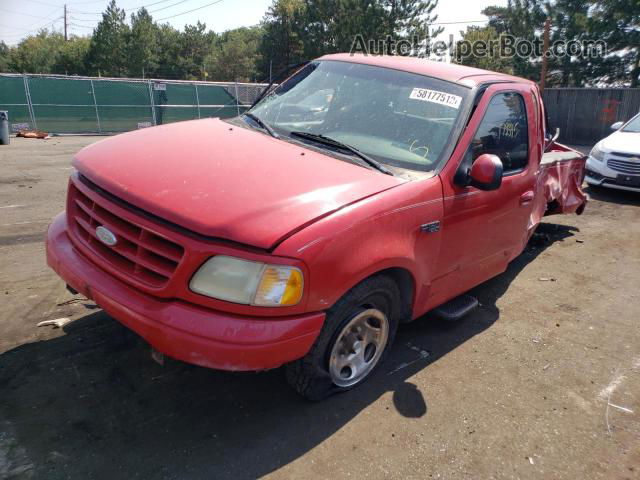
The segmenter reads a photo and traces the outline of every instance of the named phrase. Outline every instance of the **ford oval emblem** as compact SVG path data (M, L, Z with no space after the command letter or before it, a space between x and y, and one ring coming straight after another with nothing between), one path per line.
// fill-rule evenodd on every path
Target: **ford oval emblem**
M95 231L98 238L101 242L109 246L115 246L118 241L117 237L109 230L103 226L98 226Z

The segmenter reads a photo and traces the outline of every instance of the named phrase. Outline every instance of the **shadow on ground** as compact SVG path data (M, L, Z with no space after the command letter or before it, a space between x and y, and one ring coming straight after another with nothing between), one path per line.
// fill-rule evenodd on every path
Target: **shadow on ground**
M583 190L593 199L604 202L621 204L626 205L640 206L640 193L636 192L600 187L589 186Z
M66 326L64 335L54 339L23 345L0 355L0 419L11 435L14 452L21 452L20 458L11 459L12 451L5 452L15 471L29 469L35 478L239 478L257 478L291 462L328 438L384 393L393 392L393 408L406 417L417 418L428 414L428 392L423 392L406 380L491 326L500 317L496 303L522 269L550 244L574 234L570 227L543 223L526 251L512 263L506 272L473 290L483 306L460 322L445 324L425 318L402 327L388 359L371 380L357 390L315 404L304 401L288 388L281 370L258 373L232 374L171 362L162 367L151 361L148 348L140 339L102 312L92 313Z

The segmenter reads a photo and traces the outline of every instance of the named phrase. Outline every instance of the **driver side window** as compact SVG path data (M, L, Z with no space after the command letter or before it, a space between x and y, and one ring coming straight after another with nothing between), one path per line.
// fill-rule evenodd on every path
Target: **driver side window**
M528 161L528 129L526 109L523 97L519 93L508 92L495 95L491 100L474 138L471 143L469 152L473 161L483 154L492 154L498 156L502 162L504 175L518 173L526 168Z

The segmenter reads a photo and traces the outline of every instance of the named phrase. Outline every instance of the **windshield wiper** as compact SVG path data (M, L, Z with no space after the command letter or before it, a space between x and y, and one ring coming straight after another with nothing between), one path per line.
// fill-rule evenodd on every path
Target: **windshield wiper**
M393 176L393 173L378 161L370 157L351 145L346 144L332 138L319 134L301 131L292 131L289 135L307 139L343 150L347 151L358 157L370 166L385 174Z
M259 125L261 128L268 132L271 136L275 138L279 138L279 134L275 132L275 130L261 119L257 116L249 112L246 112L242 114L242 115L249 118Z

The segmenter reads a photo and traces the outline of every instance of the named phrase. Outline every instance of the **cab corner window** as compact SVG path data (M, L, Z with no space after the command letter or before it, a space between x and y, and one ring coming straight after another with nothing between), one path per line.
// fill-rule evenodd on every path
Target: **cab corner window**
M470 146L470 151L473 161L483 154L492 154L498 156L502 162L504 175L516 173L525 169L528 162L528 128L525 104L521 95L513 92L498 93L491 99L483 118Z

